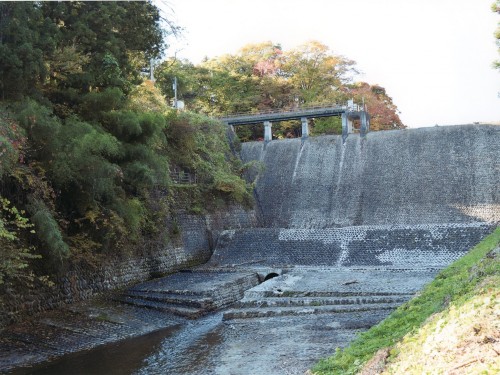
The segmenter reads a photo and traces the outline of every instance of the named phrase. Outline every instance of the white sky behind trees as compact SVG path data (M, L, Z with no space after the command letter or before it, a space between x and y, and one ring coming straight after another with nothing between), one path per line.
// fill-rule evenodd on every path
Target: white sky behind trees
M177 40L169 39L171 46L167 53L198 63L205 57L211 58L228 53L235 53L246 44L268 41L281 44L285 51L311 40L316 40L330 47L333 53L342 55L357 62L357 67L363 73L354 80L383 85L401 112L400 117L405 124L411 127L460 124L476 122L500 122L500 71L492 68L493 61L500 59L493 35L500 17L491 11L492 0L155 0L156 4L180 26L184 28L183 37Z

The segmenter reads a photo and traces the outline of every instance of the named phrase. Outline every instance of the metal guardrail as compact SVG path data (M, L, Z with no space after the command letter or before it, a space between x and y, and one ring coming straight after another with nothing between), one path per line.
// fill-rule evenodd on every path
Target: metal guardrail
M352 106L346 105L340 105L336 103L316 103L311 105L305 106L301 106L294 108L285 108L276 110L272 109L263 111L252 112L254 111L228 114L223 115L218 117L220 119L229 119L246 116L255 116L271 114L275 114L290 113L308 111L331 108L354 111L359 111L363 110L363 105L355 104L355 102Z
M236 117L249 116L260 115L273 114L288 113L311 109L331 108L342 107L337 104L333 103L327 103L323 104L318 104L307 106L302 106L294 108L272 109L267 110L263 111L255 111L227 114L217 117L220 118L226 118L228 119Z
M174 183L179 184L196 184L198 181L197 175L188 171L180 169L181 168L173 168L175 169L169 171L170 178L172 179Z

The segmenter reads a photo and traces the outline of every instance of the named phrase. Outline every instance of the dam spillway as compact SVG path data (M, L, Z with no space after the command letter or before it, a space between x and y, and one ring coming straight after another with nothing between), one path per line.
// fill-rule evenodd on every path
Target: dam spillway
M457 126L371 133L364 136L350 135L344 144L341 136L324 136L315 138L246 143L242 145L241 159L255 165L246 173L249 180L255 179L255 195L258 227L228 229L219 234L211 260L193 272L213 273L226 272L240 274L254 272L263 283L234 293L232 303L222 312L222 321L200 341L187 346L174 362L156 357L144 371L157 372L203 374L301 374L319 358L332 354L335 348L345 346L359 333L378 323L398 306L410 299L443 268L459 258L489 233L500 220L500 164L500 126ZM205 355L196 368L181 365L192 362L185 352ZM216 347L207 351L211 341L217 341ZM224 302L232 298L222 291Z
M297 139L242 144L241 159L255 165L247 173L247 179L255 181L255 198L260 227L223 231L205 268L212 269L254 270L263 278L267 275L277 276L245 292L241 299L224 312L222 320L234 328L224 330L224 350L216 356L214 373L250 374L265 370L270 374L301 373L318 358L332 353L335 346L344 346L360 332L379 322L398 306L412 297L443 268L462 256L489 233L500 221L500 127L471 125L369 133L365 136L350 135L344 144L341 136L322 136L304 141ZM260 342L261 348L249 362L245 359L254 351L240 346L243 336ZM280 353L280 359L268 355L272 352Z
M488 125L468 125L460 126L438 127L368 133L364 138L351 134L344 145L340 136L325 136L312 138L305 142L295 139L269 142L266 146L263 142L244 143L240 156L244 162L256 161L261 163L263 170L258 177L256 185L256 195L262 226L278 228L325 228L370 225L487 222L500 222L500 127ZM255 177L250 170L249 177Z

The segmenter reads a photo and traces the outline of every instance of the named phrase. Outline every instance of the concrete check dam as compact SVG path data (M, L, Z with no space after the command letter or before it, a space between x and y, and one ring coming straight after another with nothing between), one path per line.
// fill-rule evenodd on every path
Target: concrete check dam
M398 306L408 300L436 275L438 271L463 255L500 223L500 127L489 125L464 125L378 132L340 136L326 136L242 144L241 160L254 164L245 177L255 182L256 224L247 226L234 226L211 234L214 244L209 262L196 268L137 285L125 291L117 300L135 308L145 307L194 320L164 341L162 347L148 357L137 372L143 374L301 374L319 359L333 353L336 347L346 345L360 332L379 322Z
M149 366L148 371L226 374L268 374L301 373L320 357L331 354L336 346L344 346L359 332L378 322L400 304L409 299L440 270L458 258L490 232L500 219L500 126L454 126L348 135L344 142L340 135L266 142L251 142L242 145L241 157L244 162L258 162L246 177L256 179L255 194L259 227L226 230L219 234L213 255L207 264L190 274L175 276L187 279L203 276L183 292L192 301L209 300L213 310L228 306L222 313L222 324L213 330L221 343L207 357L200 368L178 368L164 360ZM135 286L124 299L130 303L171 309L188 308L187 304L173 305L159 294L176 288L168 287L168 277L161 288L157 282ZM197 317L202 309L200 304L183 312ZM215 280L211 287L197 287L211 279ZM200 350L196 343L190 350Z

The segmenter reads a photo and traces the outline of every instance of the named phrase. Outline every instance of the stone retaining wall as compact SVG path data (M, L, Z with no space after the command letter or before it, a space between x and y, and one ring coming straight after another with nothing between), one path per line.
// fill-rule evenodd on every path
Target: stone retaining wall
M237 205L205 215L194 215L183 211L177 212L175 219L178 235L171 243L158 245L145 251L143 255L120 259L111 260L95 269L85 268L79 268L69 271L57 280L54 287L39 286L29 291L20 291L12 290L7 294L3 296L3 302L0 308L0 327L24 316L94 297L106 291L127 286L169 273L182 268L205 262L210 258L213 250L213 244L218 238L220 232L226 229L257 226L256 216L253 210L245 210ZM173 227L171 222L164 227Z

